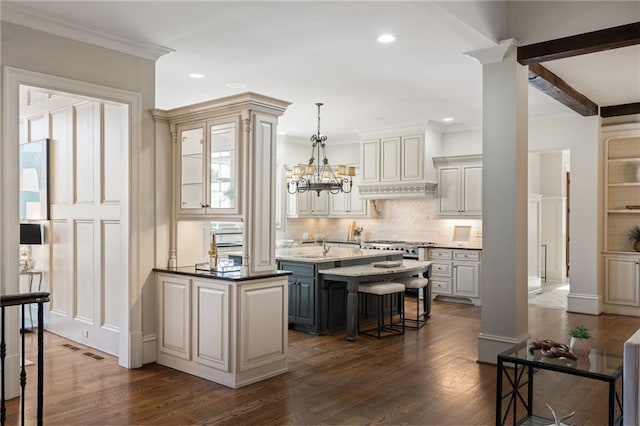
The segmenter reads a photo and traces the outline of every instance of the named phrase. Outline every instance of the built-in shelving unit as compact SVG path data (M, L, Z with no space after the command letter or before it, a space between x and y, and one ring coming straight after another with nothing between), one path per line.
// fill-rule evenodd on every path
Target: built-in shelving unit
M633 206L640 206L640 136L637 137L611 138L606 141L605 150L606 150L605 179L606 224L605 241L606 251L627 252L633 252L632 243L627 237L628 230L635 224L640 224L640 209Z
M635 225L640 225L640 122L622 125L607 126L603 127L604 154L604 241L603 264L604 292L604 312L640 316L640 253L633 250L633 242L628 239L629 230Z

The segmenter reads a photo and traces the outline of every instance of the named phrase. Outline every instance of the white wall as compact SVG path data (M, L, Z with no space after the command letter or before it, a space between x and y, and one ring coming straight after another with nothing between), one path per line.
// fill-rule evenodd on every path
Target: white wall
M482 129L477 129L472 131L445 133L442 136L442 156L450 156L474 154L482 154Z
M529 193L538 194L540 193L540 153L536 152L529 152L528 159L528 189Z
M148 111L155 106L155 62L103 48L67 39L2 21L2 65L128 91L141 94L142 121L132 123L132 129L141 131L140 162L132 165L131 169L140 179L140 187L130 189L140 196L130 201L140 207L132 212L132 217L139 221L140 240L136 239L137 235L132 235L130 244L134 249L141 248L139 258L136 262L137 273L131 284L134 289L130 294L137 294L141 291L141 300L132 300L131 312L138 312L131 319L131 328L140 343L144 339L153 339L156 333L154 276L152 270L155 265L154 250L156 234L154 191L154 130L152 118ZM2 255L1 276L5 278L10 277L5 272L9 267L17 279L17 257ZM14 193L17 201L17 187L14 179L8 179L5 174L2 178L2 192L7 196ZM4 231L12 227L17 228L17 214L7 214L2 210L0 219ZM17 156L6 156L7 150L3 150L2 170L15 168ZM17 252L17 232L2 247L14 247ZM15 104L3 105L3 111L17 106L17 99ZM138 357L142 348L132 348ZM2 123L3 128L13 123ZM10 236L3 232L3 236Z
M602 171L599 149L599 132L600 122L599 117L582 117L575 114L565 114L529 120L529 149L537 151L570 150L571 187L570 254L570 269L571 291L569 298L569 310L573 311L596 314L601 311L600 258L599 253L601 249L602 229L601 223Z

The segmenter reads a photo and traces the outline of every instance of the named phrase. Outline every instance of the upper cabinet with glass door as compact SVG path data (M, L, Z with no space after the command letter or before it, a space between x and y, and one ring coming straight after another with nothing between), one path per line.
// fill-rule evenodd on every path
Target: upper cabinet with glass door
M180 129L180 144L179 165L180 169L179 196L177 212L181 216L208 216L213 217L220 216L237 215L239 211L237 198L238 178L238 130L239 122L231 119L226 121L206 122L196 128L189 128L185 127Z

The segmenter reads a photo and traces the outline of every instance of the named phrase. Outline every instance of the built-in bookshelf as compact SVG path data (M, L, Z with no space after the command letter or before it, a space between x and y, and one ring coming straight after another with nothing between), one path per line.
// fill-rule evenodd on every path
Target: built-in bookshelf
M605 151L605 185L606 219L605 246L607 252L633 252L633 242L628 239L627 234L633 225L640 225L640 136L630 137L611 138L606 140Z

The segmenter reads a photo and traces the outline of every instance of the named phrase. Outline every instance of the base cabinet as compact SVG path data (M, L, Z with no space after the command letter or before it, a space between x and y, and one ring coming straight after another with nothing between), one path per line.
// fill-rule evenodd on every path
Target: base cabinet
M433 261L431 276L432 290L432 297L449 298L453 301L471 302L475 305L481 305L480 294L480 282L481 250L471 249L428 248L428 259Z
M234 388L241 387L286 372L287 368L288 341L286 311L288 298L286 286L287 276L239 281L210 279L163 273L157 275L158 313L158 342L157 357L158 363Z
M605 298L605 311L613 313L640 316L640 254L621 254L606 254L604 258Z

